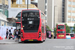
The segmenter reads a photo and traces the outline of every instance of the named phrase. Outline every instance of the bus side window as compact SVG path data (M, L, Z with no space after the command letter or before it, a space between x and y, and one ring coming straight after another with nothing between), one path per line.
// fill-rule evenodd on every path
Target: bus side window
M44 33L44 26L42 26L42 33Z

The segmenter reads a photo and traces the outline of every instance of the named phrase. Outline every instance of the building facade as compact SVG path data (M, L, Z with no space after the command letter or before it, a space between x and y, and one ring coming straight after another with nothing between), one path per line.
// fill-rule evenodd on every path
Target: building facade
M69 27L73 27L75 24L75 0L38 0L38 7L41 11L45 12L45 13L47 17L47 25L52 29L57 26L55 25L61 23L66 23Z
M66 14L65 15L67 20L65 21L67 22L69 26L74 26L75 24L75 0L65 0L66 3L65 6L66 4L65 8L65 12Z
M38 0L38 9L39 9L45 13L47 22L47 24L52 30L54 27L54 0Z
M9 13L8 17L9 16L8 18L15 18L17 14L23 10L23 9L27 9L27 0L8 0L8 4L9 8L8 9ZM28 8L31 9L37 9L37 7L35 5L31 4L31 0L28 0Z
M7 18L4 14L3 15L1 11L0 14L0 26L7 26Z

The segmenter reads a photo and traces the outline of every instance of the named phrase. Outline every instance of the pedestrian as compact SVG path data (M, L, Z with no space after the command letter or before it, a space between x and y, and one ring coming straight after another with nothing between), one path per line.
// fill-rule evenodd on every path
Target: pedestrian
M21 34L21 30L19 28L18 35L18 39L20 39Z
M14 33L14 31L12 27L11 30L12 36Z
M9 31L9 39L13 38L12 37L12 34L10 29Z
M18 41L18 35L19 31L17 30L15 34L16 36L16 40L14 41Z
M52 39L54 39L54 35L53 31L51 31L51 35Z
M16 39L16 28L14 31L14 39Z
M20 40L21 34L21 30L19 28L18 35L18 42L21 42L21 38Z
M6 31L6 40L8 37L8 28Z

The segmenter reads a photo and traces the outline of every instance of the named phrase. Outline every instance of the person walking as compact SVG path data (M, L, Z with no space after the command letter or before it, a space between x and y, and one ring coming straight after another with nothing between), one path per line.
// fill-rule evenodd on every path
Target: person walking
M16 28L14 31L14 39L16 39Z
M10 29L9 31L9 39L13 38L12 37L12 34Z
M8 37L8 28L6 31L6 40Z
M20 39L21 34L21 30L19 28L18 35L18 39Z
M18 35L18 42L21 42L21 37L20 39L21 35L21 30L19 28Z
M19 31L17 30L15 34L16 38L16 40L14 41L18 41L18 35Z

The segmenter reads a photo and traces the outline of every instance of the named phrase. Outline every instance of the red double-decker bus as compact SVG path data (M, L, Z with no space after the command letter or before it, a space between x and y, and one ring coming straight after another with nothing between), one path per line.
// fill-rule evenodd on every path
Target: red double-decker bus
M26 10L22 10L21 15L21 41L45 41L46 37L46 27L45 20L45 16L40 10L34 9L28 9Z
M66 39L66 26L64 25L57 25L57 39Z

